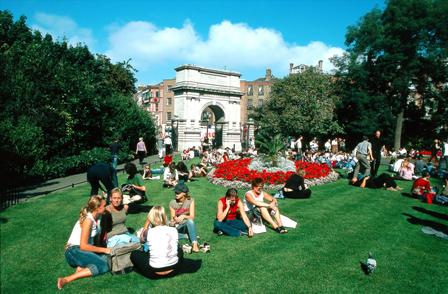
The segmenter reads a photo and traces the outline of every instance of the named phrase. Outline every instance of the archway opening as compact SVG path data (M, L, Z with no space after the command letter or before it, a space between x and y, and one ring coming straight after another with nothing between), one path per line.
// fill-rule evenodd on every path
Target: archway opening
M208 150L210 148L218 148L222 146L223 138L223 123L225 119L224 111L219 106L213 105L208 105L201 113L201 123L202 127L201 138L201 143L204 150Z

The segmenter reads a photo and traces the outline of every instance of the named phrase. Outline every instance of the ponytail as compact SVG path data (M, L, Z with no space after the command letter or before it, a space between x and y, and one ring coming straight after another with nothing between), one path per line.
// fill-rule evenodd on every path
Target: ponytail
M86 218L89 212L91 212L90 213L94 211L100 206L103 199L103 197L99 195L95 195L90 197L87 203L80 211L80 215L79 220L80 224L82 224Z

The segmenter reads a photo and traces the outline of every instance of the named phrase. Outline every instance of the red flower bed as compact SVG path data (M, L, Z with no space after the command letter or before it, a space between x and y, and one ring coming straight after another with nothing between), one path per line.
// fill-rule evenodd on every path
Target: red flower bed
M290 175L295 173L291 171L285 172L281 171L273 172L250 170L248 167L252 159L250 158L244 158L242 159L229 161L219 164L213 174L213 178L221 178L230 181L240 181L249 183L254 179L258 177L263 179L265 183L272 184L284 184ZM324 164L312 163L300 161L295 162L296 167L300 167L306 171L305 179L313 179L327 176L331 170L328 165Z

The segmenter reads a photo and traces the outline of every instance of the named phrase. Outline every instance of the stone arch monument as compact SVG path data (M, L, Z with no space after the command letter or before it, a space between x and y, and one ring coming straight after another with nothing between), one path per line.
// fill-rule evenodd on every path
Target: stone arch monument
M215 147L220 148L228 147L233 148L237 151L241 151L241 134L240 111L240 102L242 94L240 90L240 73L228 71L211 69L192 65L182 65L176 69L176 85L172 88L175 98L174 118L172 118L172 127L174 131L176 143L178 150L183 150L190 147L201 145L201 140L212 137Z

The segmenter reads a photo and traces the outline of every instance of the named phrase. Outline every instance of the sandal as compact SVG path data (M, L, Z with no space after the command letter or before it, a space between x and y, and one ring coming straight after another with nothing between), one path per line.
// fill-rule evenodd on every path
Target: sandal
M287 231L283 226L279 227L278 227L274 230L281 234L285 234L288 233L288 229Z

